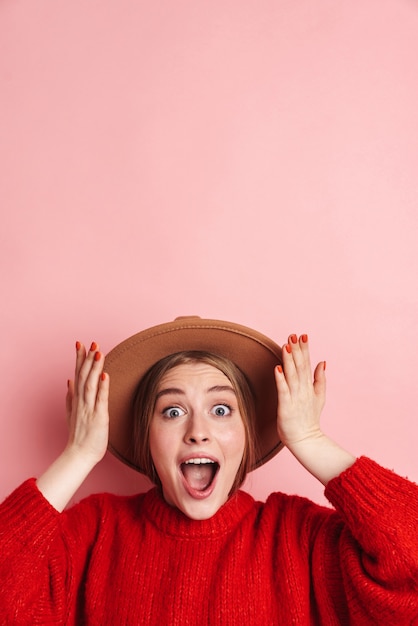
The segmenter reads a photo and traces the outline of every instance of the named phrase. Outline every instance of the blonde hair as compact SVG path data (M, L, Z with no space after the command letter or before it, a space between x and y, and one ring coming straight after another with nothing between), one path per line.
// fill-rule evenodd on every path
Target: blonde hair
M156 484L160 486L160 481L154 466L150 451L149 440L149 434L151 421L154 411L159 384L164 375L170 370L180 365L195 363L205 363L218 369L228 378L235 392L245 431L245 446L242 460L230 493L234 492L242 485L248 472L255 467L256 455L256 449L254 425L255 421L255 410L254 397L248 381L242 371L231 361L227 358L204 351L183 351L165 357L152 366L139 382L135 396L133 410L134 420L133 455L135 464Z

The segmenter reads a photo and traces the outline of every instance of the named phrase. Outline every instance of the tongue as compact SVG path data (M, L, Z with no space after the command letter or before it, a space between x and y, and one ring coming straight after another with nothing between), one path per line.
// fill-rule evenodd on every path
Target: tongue
M211 482L213 477L213 472L214 464L182 464L182 470L186 480L190 487L193 489L201 491L205 490Z

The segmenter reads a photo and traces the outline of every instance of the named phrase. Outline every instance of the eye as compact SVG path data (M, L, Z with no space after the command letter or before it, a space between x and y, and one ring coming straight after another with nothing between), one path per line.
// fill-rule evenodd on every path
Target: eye
M232 410L230 406L226 404L218 404L213 407L212 412L214 414L217 416L222 417L226 416L231 414Z
M178 407L169 407L163 411L163 415L168 418L172 419L183 416L186 412L184 410Z

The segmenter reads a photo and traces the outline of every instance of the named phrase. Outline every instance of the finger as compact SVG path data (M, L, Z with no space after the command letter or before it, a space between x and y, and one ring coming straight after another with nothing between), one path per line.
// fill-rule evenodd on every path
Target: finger
M72 410L72 404L74 389L73 381L69 380L68 380L67 384L66 405L66 413L67 423L69 422Z
M99 384L97 396L96 401L96 408L100 410L108 409L109 389L110 386L109 381L109 375L102 371L99 378Z
M298 378L296 369L296 365L293 356L293 348L294 344L290 341L282 347L283 371L287 382L290 387L297 384Z
M301 351L297 335L293 334L289 336L287 345L290 345L292 357L295 364L296 370L298 370L304 366L304 355Z
M85 385L94 363L94 359L98 346L96 342L92 342L89 350L86 355L86 351L82 343L80 350L76 353L78 354L77 363L78 368L75 386L77 395L84 400L85 398ZM79 355L80 351L82 355Z
M313 383L315 394L318 396L322 396L325 400L326 386L326 378L325 371L326 367L326 363L327 362L323 361L318 363L315 369L314 374L314 383Z
M299 339L297 345L297 349L295 345L294 354L295 361L297 364L297 368L300 376L310 383L312 382L312 370L310 356L309 343L307 334L302 334Z
M284 367L280 364L275 367L274 372L275 379L277 390L279 395L286 393L288 393L289 389L284 372L283 368Z
M88 371L84 386L84 401L93 409L95 405L99 388L99 380L103 369L104 357L100 351L96 351L93 353L88 355L86 362L90 367Z
M73 391L73 395L74 401L77 401L79 394L79 390L80 372L86 358L86 350L84 346L81 342L77 341L75 345L76 349L76 355L75 374Z
M275 367L274 373L277 391L277 398L278 402L277 409L277 418L280 422L280 420L284 410L285 411L291 401L291 393L288 385L286 379L282 365L279 365Z
M80 370L83 364L86 357L86 350L84 346L81 342L77 341L75 345L76 349L76 354L75 377L75 381L77 381L79 376Z

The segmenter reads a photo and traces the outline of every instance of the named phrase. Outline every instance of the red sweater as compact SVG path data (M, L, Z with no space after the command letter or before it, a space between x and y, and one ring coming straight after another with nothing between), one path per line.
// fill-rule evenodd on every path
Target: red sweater
M326 495L337 511L321 507L303 498L275 493L264 503L256 502L246 493L238 492L211 519L195 522L166 504L155 489L137 496L123 497L106 494L91 496L62 514L49 505L37 489L34 480L26 481L0 506L0 620L2 625L138 626L202 626L341 625L360 625L404 626L418 623L418 486L362 457L348 470L327 485Z

